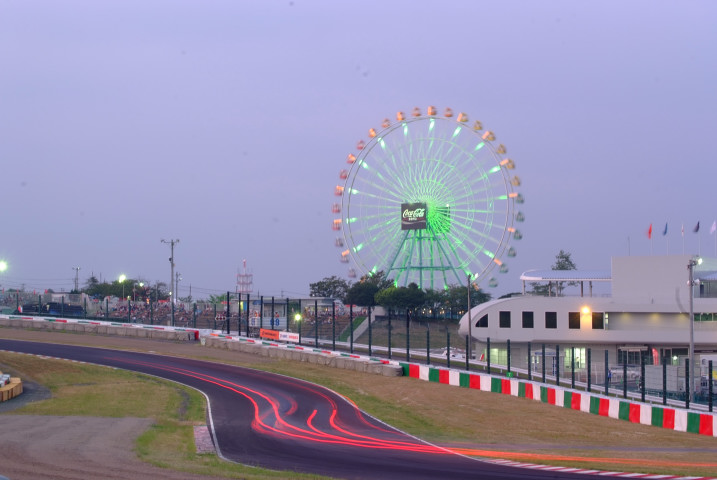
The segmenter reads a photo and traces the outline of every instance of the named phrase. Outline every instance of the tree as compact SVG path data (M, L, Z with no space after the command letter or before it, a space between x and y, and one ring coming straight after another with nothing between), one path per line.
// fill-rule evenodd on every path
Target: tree
M95 277L89 277L83 292L92 297L99 299L112 296L126 299L127 295L132 295L139 299L146 300L148 297L153 300L169 298L165 283L157 282L155 287L150 287L148 282L140 281L133 279L125 279L123 283L116 280L110 283L105 282L99 283Z
M555 258L556 260L552 267L552 270L576 270L577 267L571 258L571 254L561 249Z
M561 249L555 258L555 262L550 269L557 271L576 270L577 268L576 264L572 261L570 253ZM531 282L532 294L546 296L550 296L552 288L551 284L540 284L536 282ZM567 282L559 281L557 282L550 282L555 284L556 292L557 296L562 296L562 294L566 284L569 286L574 286L578 284L578 282Z
M419 307L425 305L427 297L425 292L418 288L417 284L412 283L407 287L398 287L392 286L388 288L381 290L375 294L375 304L394 309L401 309L414 310Z
M444 302L445 294L446 290L442 290L426 289L425 291L424 306L430 310L430 317L435 320L437 311L440 309Z
M468 302L468 295L467 286L461 285L460 286L452 285L445 291L444 298L444 304L452 313L463 312L467 312ZM474 288L471 292L471 307L491 300L491 294L479 289Z
M377 305L375 295L380 291L393 286L393 281L386 278L383 270L375 273L362 276L359 281L351 285L347 292L344 303L370 307Z
M226 302L227 297L226 293L220 295L216 295L210 294L209 299L209 303L214 304L221 304L225 302Z
M556 256L556 260L552 267L552 270L576 270L577 267L571 258L571 254L561 249ZM557 290L558 296L561 296L563 291L565 282L557 282ZM577 282L567 282L567 285L574 286L578 284Z
M351 284L344 279L335 276L331 276L310 284L310 296L315 297L325 297L343 300L345 299Z

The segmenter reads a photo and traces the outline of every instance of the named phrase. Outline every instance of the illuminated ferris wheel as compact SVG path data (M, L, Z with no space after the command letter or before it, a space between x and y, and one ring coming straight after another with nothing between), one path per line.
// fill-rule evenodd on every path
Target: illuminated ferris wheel
M516 164L506 156L506 147L494 144L496 136L477 121L470 123L467 114L455 114L448 107L441 116L432 105L424 115L416 107L409 116L399 111L394 122L384 120L380 129L369 129L369 140L358 142L357 151L348 155L348 167L340 172L340 182L335 188L335 195L341 199L332 205L332 212L337 215L332 228L339 233L335 240L342 262L355 264L349 270L349 277L382 271L400 287L414 282L422 288L439 289L454 285L464 285L468 275L475 284L486 278L490 287L499 285L495 273L507 273L508 266L504 257L514 257L517 251L508 245L510 240L520 240L522 235L515 225L525 219L515 206L523 203L523 197L516 190L521 181L513 172Z

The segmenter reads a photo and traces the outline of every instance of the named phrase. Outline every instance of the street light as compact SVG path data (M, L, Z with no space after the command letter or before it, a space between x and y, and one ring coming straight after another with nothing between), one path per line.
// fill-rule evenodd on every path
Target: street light
M179 243L179 239L171 239L168 241L161 238L161 243L170 244L170 255L169 259L170 265L170 280L169 289L170 301L174 306L175 302L176 296L175 290L176 292L174 281L175 283L174 266L175 268L174 255L174 248L177 243Z
M693 298L694 294L693 287L700 282L694 280L694 267L702 263L702 258L698 257L693 257L688 262L687 266L689 274L688 286L689 290L689 319L690 333L689 356L690 380L693 385L694 383L694 319ZM690 385L688 394L691 394L692 390L692 385Z
M0 274L4 273L7 270L8 266L7 262L4 260L0 260Z
M127 278L125 274L121 274L118 279L118 280L122 285L122 297L124 300L124 282L126 279Z

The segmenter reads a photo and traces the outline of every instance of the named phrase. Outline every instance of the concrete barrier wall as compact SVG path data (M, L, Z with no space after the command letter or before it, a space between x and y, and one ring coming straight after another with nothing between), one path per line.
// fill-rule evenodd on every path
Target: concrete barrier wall
M346 355L333 352L294 345L290 345L226 336L211 336L202 338L202 343L211 348L219 348L233 350L256 355L285 360L304 362L329 367L393 377L403 375L403 370L401 366L393 362L384 362L380 360L356 355Z
M194 341L199 339L199 331L193 329L153 326L138 324L124 324L113 322L105 322L99 321L60 319L49 317L26 317L10 315L0 315L0 326L14 328L19 328L52 331L59 331L103 335L111 335L153 339L158 340L185 341Z
M295 345L262 341L220 334L209 334L201 337L202 344L212 348L221 348L273 358L304 362L336 368L388 376L402 376L403 370L397 362L387 362L379 359L345 354ZM50 317L28 317L12 315L0 315L0 327L20 328L39 330L69 332L99 335L111 335L174 341L192 341L201 339L199 330L168 327L73 319L61 319Z

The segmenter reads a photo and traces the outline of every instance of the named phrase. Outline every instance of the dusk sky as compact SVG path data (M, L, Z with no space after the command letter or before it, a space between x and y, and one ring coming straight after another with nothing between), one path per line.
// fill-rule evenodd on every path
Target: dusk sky
M449 107L483 123L507 148L522 182L523 239L512 244L518 251L497 289L485 289L495 296L519 290L522 271L551 267L559 250L567 251L580 269L609 270L611 256L692 253L715 256L717 233L709 233L717 215L717 1L372 1L0 0L0 171L2 176L0 256L9 266L0 276L2 288L72 290L76 266L82 286L91 274L109 282L122 274L149 282L170 282L169 247L160 240L181 239L175 248L176 271L182 274L178 295L199 298L234 290L243 258L254 277L254 295L307 296L310 283L332 275L347 276L331 231L333 192L348 152L385 118L417 107Z

